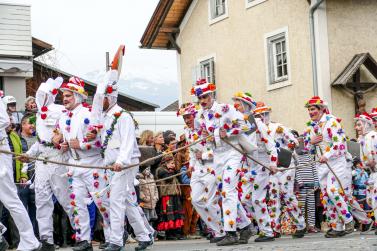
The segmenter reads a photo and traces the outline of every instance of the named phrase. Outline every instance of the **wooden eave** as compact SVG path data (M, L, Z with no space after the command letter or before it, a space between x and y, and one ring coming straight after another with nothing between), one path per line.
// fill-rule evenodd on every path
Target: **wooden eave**
M160 49L177 50L180 54L180 49L175 40L180 31L179 27L184 17L192 2L192 0L160 0L156 8L140 41L141 43L141 48L152 49Z
M33 57L36 58L54 49L52 45L48 43L34 37L32 37L32 47Z

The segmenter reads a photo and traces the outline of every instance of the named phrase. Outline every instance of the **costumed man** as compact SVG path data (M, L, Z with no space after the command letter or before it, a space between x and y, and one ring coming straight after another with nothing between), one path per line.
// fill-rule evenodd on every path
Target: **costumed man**
M374 215L377 215L377 174L376 170L377 156L377 133L374 129L374 121L368 113L364 113L355 117L356 122L355 127L358 136L358 141L360 144L360 161L361 168L370 170L370 175L368 180L367 189L367 203L373 210ZM364 231L369 231L372 226L372 221L366 223L366 228L365 226ZM375 224L377 224L377 219L375 216ZM377 229L375 233L377 234Z
M297 198L294 192L295 169L286 170L278 172L270 176L270 195L269 208L270 216L272 221L271 225L277 237L280 237L281 233L281 223L280 221L282 202L284 203L289 216L296 231L293 235L294 238L301 238L305 235L306 229L305 219L303 216L299 207ZM263 122L267 125L269 132L275 143L276 148L278 149L282 148L290 151L294 150L295 146L299 144L297 140L291 132L291 130L279 123L271 122L270 119L271 108L266 106L263 102L258 102L255 110L254 111L255 116L261 118ZM291 167L294 166L292 160Z
M377 107L373 108L372 109L370 115L371 118L373 119L375 130L377 129Z
M192 203L195 208L210 231L211 235L210 243L216 243L222 240L225 235L221 218L221 208L218 203L219 199L219 194L217 188L217 175L221 174L223 170L215 170L213 162L213 147L210 140L203 140L203 141L189 148L189 170L191 169L192 173L190 182ZM202 126L203 121L201 119L196 106L190 103L186 103L181 106L177 113L178 116L182 116L185 123L185 136L188 145L201 138L205 138L207 134Z
M348 198L346 194L351 193L352 174L350 168L347 164L346 153L347 155L346 138L345 133L340 123L339 119L329 113L326 103L319 96L315 96L308 100L305 106L308 110L309 115L311 120L307 124L308 127L304 134L304 143L305 147L311 154L315 154L319 163L316 163L321 191L323 196L322 201L327 220L330 224L331 229L325 234L325 237L332 238L344 236L349 231L353 231L353 217L348 208Z
M110 221L111 231L110 236L105 247L105 251L118 251L123 250L124 245L123 240L125 216L126 216L136 235L140 244L134 250L144 250L149 246L153 244L148 230L144 224L144 220L140 212L141 210L138 204L134 184L134 180L139 169L138 166L123 170L122 167L139 163L140 153L137 143L135 131L137 126L137 122L133 118L131 113L117 105L118 89L117 82L119 74L117 70L110 70L107 74L103 83L99 84L94 97L92 114L94 118L99 116L97 114L100 110L102 119L100 127L104 127L101 131L101 137L102 147L101 154L104 159L104 165L107 166L111 165L114 172L110 174Z
M241 180L242 184L242 195L241 199L242 203L252 218L256 219L259 229L259 236L254 240L257 242L265 242L274 240L274 235L271 226L271 219L268 213L268 209L266 199L269 187L270 175L270 171L261 165L246 159L248 165ZM272 172L277 172L277 150L272 137L268 132L268 127L264 124L260 118L255 118L256 132L248 135L248 138L251 145L257 145L257 150L249 153L252 157L270 168ZM244 115L246 120L253 114L257 104L249 93L237 92L232 98L234 102L234 107Z
M240 242L246 244L252 235L251 226L251 222L238 197L237 185L239 180L239 176L242 166L241 162L243 157L240 153L231 146L232 145L238 149L242 149L239 145L239 135L250 130L245 122L242 114L233 107L227 104L220 104L215 101L214 93L216 89L215 85L211 83L207 83L206 80L199 80L190 92L197 97L203 110L202 115L203 115L205 130L214 137L214 169L218 170L223 169L219 176L222 182L219 186L222 186L222 205L224 228L226 235L223 240L216 243L218 246L233 245L239 243L237 235L237 228L240 228ZM229 146L225 141L231 144Z
M65 174L67 173L68 167L40 161L36 161L35 166L35 179L34 181L37 213L36 214L43 251L55 250L53 235L53 216L54 205L52 197L54 195L67 214L71 221L73 212L70 202L68 187L68 178ZM68 159L68 155L63 153L59 145L55 145L51 142L57 122L63 113L64 106L55 104L55 98L63 81L61 77L54 79L49 79L40 85L36 93L36 101L38 109L36 122L37 142L33 144L26 154L20 159L28 162L28 157L39 157L50 160L60 162L66 162Z
M18 195L16 186L14 183L13 178L12 155L0 153L0 160L1 158L0 167L0 200L9 211L13 219L19 232L20 240L17 250L28 251L41 251L42 246L36 238L34 234L33 228L27 212ZM6 134L5 129L9 126L10 122L4 103L0 99L0 149L4 151L10 151ZM7 229L0 223L0 251L4 251L8 249L9 246L4 237L2 236Z
M67 83L63 83L60 88L63 98L63 104L65 108L63 115L59 119L53 140L53 144L59 144L63 151L67 151L69 155L69 164L85 165L97 167L103 166L103 161L101 157L101 143L98 135L97 139L89 142L86 136L89 129L91 117L90 109L83 106L83 100L87 98L87 94L84 89L84 82L80 79L76 77L71 77ZM69 167L68 175L69 179L70 197L70 202L73 209L74 225L76 232L76 246L72 249L75 251L92 251L90 222L89 213L87 207L87 203L90 199L90 194L94 194L104 189L107 184L107 176L104 170L95 168L91 169L79 167ZM108 242L110 236L109 203L109 194L106 193L102 196L93 198L95 203L101 214L104 220L103 225L105 238Z

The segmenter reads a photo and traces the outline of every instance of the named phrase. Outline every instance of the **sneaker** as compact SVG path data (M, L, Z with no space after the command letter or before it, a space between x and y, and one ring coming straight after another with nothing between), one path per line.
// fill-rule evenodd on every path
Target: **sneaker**
M150 241L144 242L146 241L141 241L139 242L137 247L135 247L135 251L139 251L146 250L148 247L153 245L154 244Z
M296 232L291 236L294 238L303 238L305 235L306 230L305 228L301 230L296 230Z
M56 245L52 244L49 243L45 240L42 241L42 246L41 251L55 251L55 246Z
M250 239L253 234L250 228L249 227L248 225L247 227L246 227L242 229L241 229L239 234L240 234L239 240L239 244L248 244L249 239Z
M258 242L267 242L274 241L275 239L275 238L271 236L267 236L263 234L264 235L260 235L253 241Z
M353 220L350 222L345 224L345 230L346 234L348 234L353 233L355 229L354 224L355 226L355 222Z
M85 240L86 241L81 241L77 243L75 247L72 248L73 251L93 251L93 247L92 246L90 242L89 244L89 242Z
M346 231L339 231L332 229L330 229L325 235L326 238L336 238L344 236L347 234Z
M238 238L236 234L231 234L227 233L225 237L220 241L215 244L218 246L225 246L234 245L238 245Z
M102 243L99 245L99 249L104 249L108 247L110 243L108 242L104 242L106 243Z
M3 236L1 236L0 249L0 251L6 251L9 247L8 243L7 242Z
M124 250L122 246L119 246L115 244L109 243L109 244L105 249L105 251L120 251Z

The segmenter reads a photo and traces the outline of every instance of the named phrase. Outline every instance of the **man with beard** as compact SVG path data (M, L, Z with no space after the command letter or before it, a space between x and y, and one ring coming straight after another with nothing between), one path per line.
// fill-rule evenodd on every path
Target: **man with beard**
M67 167L40 161L35 162L35 181L34 181L37 211L36 213L42 246L42 251L53 251L55 248L53 237L53 216L54 204L52 198L54 195L71 220L73 212L70 202L68 188L68 178L65 174L67 173ZM63 153L58 144L54 144L50 141L54 134L55 126L60 118L63 114L64 107L54 103L59 88L64 80L60 77L54 79L49 79L40 85L36 93L36 101L38 109L36 124L37 141L21 159L28 162L28 156L45 158L51 160L59 162L66 162L68 159L68 155Z
M35 236L32 225L27 212L24 206L18 197L16 185L14 184L13 179L12 156L6 154L0 153L0 160L1 158L0 167L0 200L9 211L13 219L15 219L15 223L19 232L20 240L17 250L34 251L41 251L41 245ZM0 150L10 151L5 130L9 125L9 118L4 105L3 102L0 102ZM9 246L2 235L6 230L4 226L0 223L0 251L5 251Z
M222 207L224 224L224 228L226 235L223 240L217 242L217 246L234 245L239 243L236 231L238 226L240 230L240 243L247 243L252 234L250 228L251 222L240 202L238 196L238 192L236 188L239 180L239 175L242 168L241 164L242 156L240 153L223 141L226 140L236 147L240 148L238 138L240 134L250 130L250 128L245 123L243 115L233 107L227 104L220 104L215 101L214 93L216 89L215 85L211 83L207 83L206 80L199 80L190 92L197 97L203 110L203 115L205 130L214 137L214 163L215 169L222 169L222 173L218 174L221 180L222 192Z
M63 104L66 109L59 120L53 140L54 144L61 142L60 147L69 153L69 163L81 165L98 166L103 166L103 161L100 154L101 148L101 144L99 137L93 141L89 142L86 136L90 126L91 114L90 110L82 105L83 99L87 98L87 94L84 89L84 82L80 79L76 77L71 77L68 83L63 83L60 88L63 98ZM74 226L76 233L76 246L72 249L75 251L92 251L91 238L91 233L88 209L87 208L88 194L95 194L105 189L107 182L107 176L104 170L100 169L96 169L78 168L70 167L68 172L70 189L70 203L73 208ZM103 224L105 239L109 241L110 220L109 219L109 196L107 192L100 196L93 198L95 203L101 214L104 220Z

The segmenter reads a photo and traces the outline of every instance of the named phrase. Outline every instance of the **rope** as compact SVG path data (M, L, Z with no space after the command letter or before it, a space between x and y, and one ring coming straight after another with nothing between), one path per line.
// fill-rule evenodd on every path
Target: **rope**
M123 166L122 169L123 170L129 169L138 166L143 165L160 158L164 157L164 156L178 152L202 142L213 136L207 136L207 137L200 139L197 140L192 143L176 149L172 151L165 152L161 154L151 158L145 160L139 163L132 164L127 166ZM83 165L70 163L55 161L44 158L34 157L30 156L26 156L29 159L42 162L55 164L58 165L69 166L79 168L96 169L100 169L104 170L111 169L111 166L99 166ZM26 155L22 154L0 149L0 153L2 153L16 156L18 158Z

